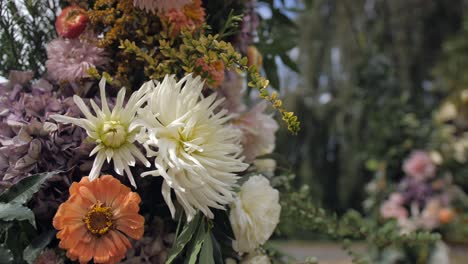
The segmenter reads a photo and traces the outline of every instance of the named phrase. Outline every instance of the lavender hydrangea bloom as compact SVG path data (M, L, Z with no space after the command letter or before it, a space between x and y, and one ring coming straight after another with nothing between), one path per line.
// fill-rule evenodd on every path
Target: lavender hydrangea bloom
M78 112L71 98L60 98L51 91L52 86L45 81L41 81L31 87L31 92L26 92L23 86L17 84L11 90L5 85L0 85L0 186L0 190L8 187L25 177L32 174L46 171L61 170L66 170L78 164L83 165L86 160L89 147L82 142L86 136L82 130L71 125L58 125L48 117L52 114L63 113L73 116L78 116Z

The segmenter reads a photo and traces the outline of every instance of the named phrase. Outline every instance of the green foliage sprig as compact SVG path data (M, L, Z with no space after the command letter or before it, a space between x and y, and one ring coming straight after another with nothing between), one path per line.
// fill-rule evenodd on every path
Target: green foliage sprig
M247 72L249 80L248 86L258 90L260 94L260 97L270 102L272 106L280 112L290 131L295 134L300 130L300 123L294 113L287 111L282 105L282 101L278 98L278 94L274 91L271 95L267 89L269 82L261 76L255 66L247 67L247 58L240 55L230 43L220 40L220 35L204 35L198 36L185 30L181 35L183 43L180 46L174 45L174 40L163 33L159 36L159 52L148 51L141 48L134 42L127 40L121 40L119 48L127 53L135 55L137 59L144 62L144 66L145 75L153 79L161 79L167 74L183 74L182 70L189 73L198 71L196 62L199 58L203 58L208 61L222 61L226 69L234 69L240 72ZM208 83L210 83L209 76L203 76L208 78Z
M51 240L54 236L54 232L45 232L39 235L36 231L35 217L32 211L25 205L40 188L43 183L50 177L57 174L59 172L51 172L33 175L18 182L0 195L0 263L33 263L35 259Z
M350 240L366 240L368 243L379 247L405 245L411 246L432 243L440 239L440 235L427 232L415 232L406 234L402 234L399 227L395 221L389 221L381 223L364 218L361 214L353 210L349 210L343 215L339 217L335 214L328 213L314 203L310 197L308 186L303 186L299 191L295 191L289 182L294 177L290 176L282 176L272 183L281 186L280 188L284 188L280 199L282 207L281 219L279 230L284 232L284 227L293 228L303 231L309 231L329 237L335 240L341 241L345 250L353 257L355 263L369 263L369 260L353 252L350 248Z

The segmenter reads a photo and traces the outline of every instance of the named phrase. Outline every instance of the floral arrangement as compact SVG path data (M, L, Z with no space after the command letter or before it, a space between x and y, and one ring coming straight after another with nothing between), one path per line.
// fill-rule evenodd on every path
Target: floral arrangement
M34 30L33 24L40 21L41 42L47 39L45 47L38 49L38 54L23 50L25 60L38 62L21 64L23 68L31 65L31 71L9 70L8 82L0 84L0 263L245 263L285 263L289 259L266 243L275 232L286 234L291 227L325 234L339 240L366 238L377 243L419 243L438 240L436 236L424 232L401 235L386 227L380 229L355 212L350 212L342 218L327 213L311 200L307 186L297 189L293 184L294 177L274 152L276 132L280 126L269 106L277 112L292 135L298 132L300 124L295 115L285 109L276 91L272 91L263 75L276 76L262 64L263 56L255 46L260 19L255 11L256 1L146 0L59 0L45 3L25 1L23 6L32 14L21 19L21 13L14 2L2 8L2 25L8 22L27 30ZM20 65L13 59L18 55L15 36L0 32L1 48L8 51L3 58L8 65ZM276 54L289 65L295 64L282 52ZM275 16L284 21L285 17L275 9ZM265 62L274 62L273 56L265 56ZM54 25L57 36L48 31ZM50 12L39 13L45 5Z
M436 167L428 153L420 150L414 152L403 162L403 171L407 174L399 183L396 191L390 194L389 199L384 202L380 208L380 213L383 218L391 218L396 219L401 228L402 232L410 232L418 229L433 230L454 220L456 214L451 205L452 196L449 191L450 189L450 183L447 179L441 178L435 179L436 173Z
M240 5L240 14L229 13L222 29L217 33L207 24L204 4L199 0L98 0L65 2L55 21L57 36L46 44L45 74L37 76L34 72L10 71L8 82L0 85L0 156L1 220L8 224L1 235L5 240L0 249L3 262L60 263L71 261L83 263L171 263L185 260L191 263L223 263L226 258L244 263L269 263L269 258L262 246L272 235L280 219L279 191L270 185L271 168L263 172L257 157L272 153L275 145L275 133L279 127L272 114L266 112L268 103L278 110L291 132L296 133L299 128L297 118L283 108L276 92L270 93L267 89L268 81L260 76L261 54L252 46L256 27L250 1ZM245 104L246 87L256 89L264 102ZM13 234L19 229L23 230L16 244L12 244ZM238 24L246 29L237 31Z
M441 168L441 155L435 151L413 150L410 154L402 163L403 177L394 185L387 180L384 172L385 168L379 170L376 177L367 187L369 197L364 204L371 220L380 223L393 223L398 227L400 234L408 234L417 230L421 230L442 235L445 242L451 242L456 240L465 233L463 215L466 194L454 183L450 174ZM441 241L423 245L394 245L374 246L374 257L375 261L394 263L400 261L407 261L421 263L449 263L447 246Z

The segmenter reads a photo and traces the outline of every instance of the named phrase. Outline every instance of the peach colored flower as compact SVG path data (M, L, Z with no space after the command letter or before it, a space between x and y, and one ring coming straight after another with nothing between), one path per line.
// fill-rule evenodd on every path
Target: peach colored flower
M195 0L190 3L186 5L181 9L172 9L166 13L162 15L162 18L166 20L169 24L164 26L172 26L171 33L172 37L176 37L180 33L182 29L193 31L197 29L201 26L204 21L205 15L205 11L202 5L201 0Z
M439 210L438 214L439 222L442 224L447 224L451 222L455 219L456 215L456 212L451 208L443 208Z
M248 66L255 66L259 71L263 64L263 59L262 55L258 50L256 47L251 45L252 46L248 46L247 50Z
M224 70L225 70L224 64L223 62L219 60L208 62L203 58L199 58L196 62L196 65L201 68L201 73L200 75L205 79L209 87L215 88L219 86L224 80L225 74Z
M137 240L141 239L144 231L144 219L139 213L140 196L121 183L111 175L105 175L91 182L88 177L83 177L79 183L75 182L70 186L70 198L60 206L53 220L54 227L58 230L57 238L61 240L59 244L60 248L67 250L67 257L74 261L78 260L81 263L86 263L93 259L95 263L116 263L125 257L126 251L132 247L127 236Z
M426 151L413 151L409 157L404 161L403 167L403 171L410 176L418 180L422 181L435 176L436 168L430 156Z

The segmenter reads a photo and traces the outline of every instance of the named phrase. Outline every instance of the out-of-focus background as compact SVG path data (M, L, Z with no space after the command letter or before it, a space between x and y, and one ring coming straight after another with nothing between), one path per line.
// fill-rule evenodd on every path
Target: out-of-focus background
M311 1L274 1L278 8L294 22L294 26L279 22L284 26L283 31L277 33L279 46L283 47L281 40L290 44L288 53L298 66L278 69L280 86L287 89L283 90L286 105L300 117L302 125L300 133L294 138L285 131L280 131L276 152L285 154L296 176L297 185L308 184L314 200L329 210L343 214L351 208L363 213L371 219L379 218L382 206L392 193L399 189L409 173L402 168L413 152L421 151L426 153L435 164L437 177L446 179L455 186L458 202L454 201L458 217L449 228L441 227L436 228L451 246L452 263L463 263L464 248L456 247L467 242L466 199L462 191L468 191L467 141L468 117L468 1L420 0L315 0ZM321 241L321 237L313 233L300 232L294 238ZM312 249L308 252L319 252L337 257L328 244ZM304 244L298 243L295 248L308 249ZM264 66L268 75L268 59L264 59ZM451 228L460 231L455 235Z

